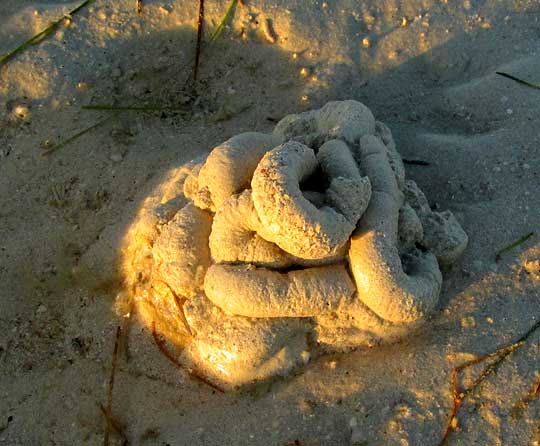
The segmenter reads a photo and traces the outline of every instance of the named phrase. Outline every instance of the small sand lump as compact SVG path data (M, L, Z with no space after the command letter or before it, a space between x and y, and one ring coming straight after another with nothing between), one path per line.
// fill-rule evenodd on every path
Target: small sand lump
M368 108L355 100L329 102L323 108L284 117L270 134L251 132L239 134L213 149L207 157L178 168L146 200L126 242L124 263L126 280L142 321L182 347L180 361L217 385L230 388L286 374L318 355L385 343L409 335L428 318L438 303L442 282L441 265L454 264L467 246L468 237L450 211L433 212L418 185L405 177L403 163L389 128L376 120Z

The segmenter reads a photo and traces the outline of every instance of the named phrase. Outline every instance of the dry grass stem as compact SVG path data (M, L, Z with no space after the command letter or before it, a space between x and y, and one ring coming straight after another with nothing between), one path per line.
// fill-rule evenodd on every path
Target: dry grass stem
M200 382L221 393L224 393L224 390L215 384L210 381L205 377L201 375L196 371L190 368L185 367L179 363L172 353L170 352L166 346L166 343L162 336L157 333L154 322L152 329L152 335L155 343L159 349L162 354L172 363L179 369L187 373L189 377Z
M451 375L451 391L453 399L453 407L448 417L446 426L439 446L447 445L451 433L459 429L458 415L465 399L474 391L475 391L482 382L496 371L498 367L509 355L523 346L531 335L537 331L540 326L540 319L523 335L519 339L512 343L487 354L466 362L453 368ZM495 360L485 367L477 379L470 385L462 389L459 384L459 376L460 372L469 367L491 359Z

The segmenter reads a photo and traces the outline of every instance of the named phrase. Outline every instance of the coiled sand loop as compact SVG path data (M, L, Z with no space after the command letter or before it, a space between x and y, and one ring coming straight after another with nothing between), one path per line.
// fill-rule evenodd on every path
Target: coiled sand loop
M253 173L263 155L269 150L281 143L282 137L254 132L247 132L235 136L213 149L203 164L193 171L192 175L186 182L186 187L184 191L187 197L192 199L196 205L204 209L207 208L213 211L219 208L228 197L240 192L249 186Z
M399 323L416 321L427 316L437 303L442 281L442 277L434 254L417 252L409 256L408 273L405 273L398 251L398 223L399 211L403 203L403 197L387 158L385 145L376 136L364 136L360 142L363 166L372 183L372 196L368 208L352 238L349 256L350 265L361 300L380 317L386 320Z
M335 263L345 259L349 244L344 245L334 256L317 259L304 259L288 253L274 243L268 241L271 237L265 227L260 220L253 204L251 190L246 190L240 194L230 197L217 211L214 217L209 242L212 258L215 263L236 263L240 262L275 269L282 269L294 266L316 266ZM304 195L312 197L312 193ZM322 200L318 196L314 200Z
M356 290L344 266L336 265L309 268L284 273L247 265L236 266L228 265L212 265L207 273L204 286L207 296L213 303L229 313L256 318L275 317L310 317L337 309L342 301L348 301Z
M375 119L368 107L361 103L353 100L331 101L320 109L286 116L276 126L273 133L287 139L296 139L316 148L331 139L339 139L352 144L358 142L362 136L375 133Z
M335 255L347 242L369 200L370 188L369 181L360 177L359 173L354 171L354 160L351 155L347 161L351 163L352 178L340 176L331 179L330 187L327 192L329 200L335 207L325 206L318 208L301 193L300 184L316 171L318 164L314 151L301 143L290 141L275 148L263 157L253 175L252 184L254 206L265 229L265 236L287 252L304 259L319 259ZM338 163L332 163L331 156L322 154L322 166L335 171L339 170ZM344 148L337 142L333 146L339 149ZM349 192L354 198L346 197ZM341 150L338 154L345 153Z
M453 264L467 246L467 236L451 212L433 212L418 185L405 177L405 170L389 128L375 119L367 107L356 101L334 101L319 109L283 118L271 134L249 132L238 135L213 149L206 159L191 163L170 176L170 186L158 188L147 200L136 227L131 230L126 262L126 280L137 293L136 300L142 319L176 341L177 331L184 340L181 360L226 388L279 375L307 362L312 355L393 341L413 332L437 307L442 281L439 264Z

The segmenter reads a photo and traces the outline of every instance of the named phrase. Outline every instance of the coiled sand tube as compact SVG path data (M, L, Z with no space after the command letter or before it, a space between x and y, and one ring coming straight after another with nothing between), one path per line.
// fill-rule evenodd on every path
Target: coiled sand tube
M422 322L405 324L396 324L383 319L378 316L371 310L355 295L350 301L343 304L334 312L322 314L314 318L315 322L315 337L317 344L325 350L334 351L346 351L360 346L371 347L384 343L395 342L421 325Z
M209 242L212 258L215 263L236 263L241 262L274 269L282 269L294 266L316 266L334 263L345 260L348 249L347 244L333 256L322 259L308 260L296 257L286 252L273 243L265 240L265 228L261 223L254 207L250 189L239 194L231 196L217 211L214 217Z
M164 225L159 236L155 242L152 251L157 278L170 286L179 296L192 297L202 289L205 274L210 262L210 252L208 244L212 222L211 214L198 208L190 203L176 213L171 221Z
M251 183L254 206L265 229L264 237L275 243L281 248L294 256L306 259L319 259L335 255L347 242L357 222L351 220L328 205L318 209L300 191L300 183L315 171L318 164L313 150L298 142L290 141L268 152L260 162L256 169ZM351 209L348 218L355 212L360 213ZM363 202L357 202L358 210ZM352 192L348 191L336 191L336 195L340 192Z
M327 133L330 138L341 139L350 143L358 142L361 137L367 134L373 134L375 130L375 119L368 107L358 101L350 100L344 101L333 101L328 103L320 109L316 111L316 120L320 133Z
M351 224L356 225L359 219L364 212L368 205L371 194L371 185L368 178L361 176L355 160L347 144L340 140L330 140L323 144L319 149L317 153L317 158L325 174L331 179L331 183L327 193L329 203L342 214L344 215Z
M320 109L286 116L275 127L274 134L282 136L287 140L300 137L308 145L318 147L325 141L331 139L341 139L349 143L358 142L361 137L368 134L375 134L375 119L369 108L357 101L351 100L329 102Z
M423 235L423 229L422 224L415 210L406 202L400 207L398 222L398 228L399 250L404 252L412 249L415 247L415 243L422 241Z
M290 317L310 317L337 309L342 301L350 300L355 291L354 285L348 274L344 265L336 265L317 267L283 273L249 265L212 265L208 270L205 278L204 289L207 296L213 303L225 311L238 315L257 318Z
M312 191L306 190L308 191L302 191L303 195L307 199L312 203L318 208L320 208L328 204L327 203L327 202L325 194L316 191Z
M192 198L197 206L214 211L219 208L224 201L232 195L240 192L249 186L254 171L264 154L271 149L277 146L282 142L282 138L278 136L254 132L247 132L235 136L213 149L202 166L186 182L184 192L188 198Z
M208 188L199 185L199 174L203 166L203 162L200 162L195 165L190 174L186 179L184 183L183 193L187 198L191 199L196 206L201 209L213 210L214 206L210 196Z
M370 203L351 239L351 247L349 253L349 261L360 299L381 318L396 323L414 322L425 318L437 303L442 282L442 277L435 256L429 253L422 253L412 256L405 272L398 252L398 214L404 200L388 160L384 143L376 136L364 136L360 142L363 171L369 176L372 186L372 194Z
M353 179L360 179L361 175L355 160L347 144L340 140L335 139L333 140L329 140L320 147L317 153L317 158L325 174L332 178L343 177Z
M286 268L293 264L293 257L281 249L277 245L262 238L258 233L263 230L260 220L255 210L251 196L251 191L246 190L239 195L235 195L226 200L215 214L209 241L210 249L213 261L217 263L242 262L273 268Z
M434 253L441 265L449 265L455 262L461 255L465 249L468 243L468 236L454 216L451 211L437 212L432 211L424 194L415 182L411 180L405 181L404 193L407 201L417 214L419 218L423 228L422 244Z
M232 315L224 312L201 294L187 301L184 306L186 318L194 334L192 342L185 347L184 354L188 360L228 388L237 385L269 378L276 375L284 375L296 366L305 364L309 359L307 340L307 334L312 328L311 320L296 318L255 319Z
M437 303L441 282L438 264L456 259L467 242L451 213L434 213L414 182L405 182L403 165L389 129L355 101L329 104L321 109L283 119L273 136L250 133L231 138L202 160L196 160L172 174L145 202L134 230L130 231L131 246L126 251L126 277L133 295L122 310L125 315L133 297L140 319L182 347L181 361L227 388L286 373L309 360L310 353L334 352L396 340L416 329ZM422 245L434 254L422 254Z
M376 136L379 136L387 148L387 153L391 167L396 177L399 189L403 190L405 179L405 168L401 157L396 148L396 145L390 130L385 124L376 120L375 131Z
M185 181L192 171L194 163L190 163L169 171L162 184L153 191L143 202L137 214L137 221L129 228L124 241L124 258L123 269L129 286L138 282L140 273L144 271L148 273L152 257L152 245L159 234L162 225L170 220L178 210L185 206L187 201L182 193Z

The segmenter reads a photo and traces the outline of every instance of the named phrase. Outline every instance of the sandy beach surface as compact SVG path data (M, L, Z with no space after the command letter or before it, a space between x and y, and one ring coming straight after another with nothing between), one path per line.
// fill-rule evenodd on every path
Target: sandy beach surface
M142 0L142 13L138 15L135 0L94 0L60 24L53 33L0 66L0 445L102 445L108 429L110 445L290 445L439 446L449 423L448 445L540 445L540 331L532 330L540 317L540 91L496 73L500 72L540 85L540 5L534 0L393 0L384 2L343 0L246 0L238 3L224 31L209 45L230 1L205 0L205 41L196 82L193 78L198 2L183 0ZM150 330L133 321L129 335L129 359L122 348L117 358L110 419L119 426L109 428L100 408L107 403L116 329L125 322L115 304L121 285L122 241L144 199L172 169L208 151L231 136L246 131L269 131L283 115L319 107L334 99L356 99L369 106L377 118L390 126L410 177L422 187L434 209L451 209L469 235L469 245L461 261L445 272L441 306L419 334L393 345L318 358L289 378L237 392L222 394L176 368L156 347ZM1 0L0 5L0 54L6 53L79 5L63 1ZM525 341L459 372L458 394L453 395L452 372L458 366L516 342L526 334ZM159 107L157 111L83 110L88 105ZM532 232L532 236L496 259L498 251ZM462 404L455 419L449 422L455 399Z

